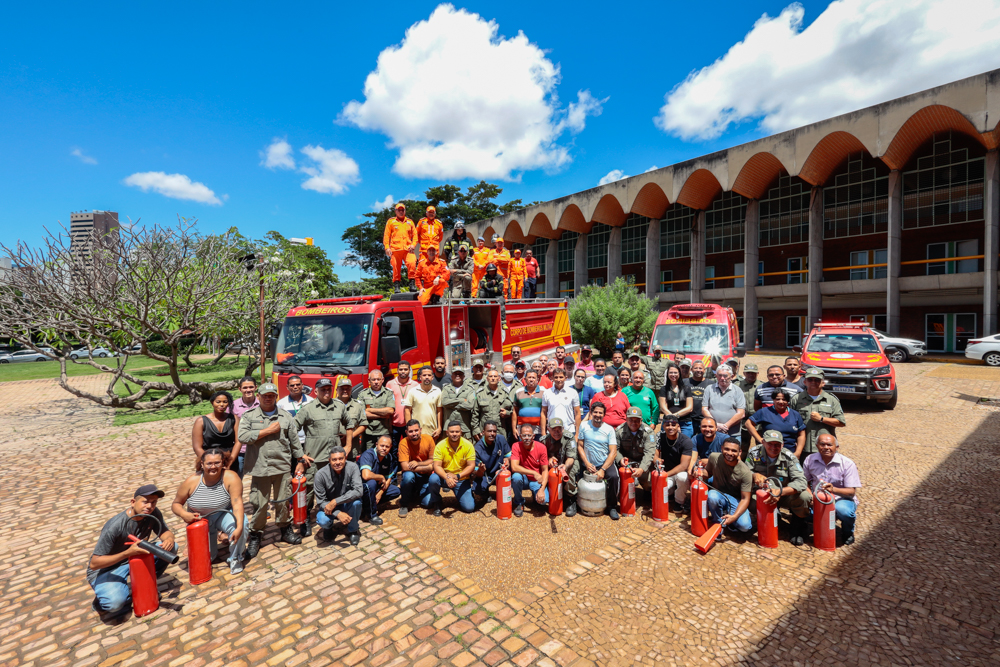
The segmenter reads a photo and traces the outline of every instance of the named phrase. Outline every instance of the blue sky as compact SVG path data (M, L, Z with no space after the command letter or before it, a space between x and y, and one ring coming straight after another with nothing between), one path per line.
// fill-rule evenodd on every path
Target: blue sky
M286 236L311 236L335 259L342 249L341 232L388 195L398 200L445 181L466 187L483 176L504 186L503 199L545 200L592 187L614 170L631 175L744 142L776 131L996 67L991 48L998 23L980 20L983 48L970 50L968 35L944 57L930 47L953 44L935 16L942 3L929 0L901 9L873 0L844 0L825 13L827 2L624 3L463 3L434 12L439 3L242 3L19 4L4 10L9 29L0 45L0 147L0 199L5 204L0 241L39 243L43 226L68 225L70 211L107 208L146 223L171 223L178 215L197 217L204 232L234 226L254 237L274 228ZM849 33L871 26L896 34L902 21L916 21L930 40L896 39L885 67L855 65L830 100L802 89L792 74L778 73L767 58L809 61L796 51L817 40L808 31L837 36L806 64L823 73L856 61L860 47ZM365 82L385 48L403 45L374 81L396 87L389 99L366 95ZM465 81L451 70L457 52L470 68L496 74ZM539 100L523 75L541 65L549 68ZM275 139L286 142L285 158L265 167L263 154ZM475 35L489 20L496 23L497 36L477 43ZM701 75L680 87L666 112L664 97L698 70ZM481 156L501 149L505 157L492 167ZM342 280L358 276L355 268L337 267ZM407 40L407 30L421 21L423 28ZM745 50L726 56L743 39ZM894 61L910 73L899 77ZM475 100L463 97L479 85ZM313 176L314 190L302 187Z

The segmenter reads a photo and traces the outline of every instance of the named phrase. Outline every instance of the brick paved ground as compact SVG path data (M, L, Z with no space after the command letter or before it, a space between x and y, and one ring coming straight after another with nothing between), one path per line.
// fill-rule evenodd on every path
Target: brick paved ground
M436 534L419 516L397 519L392 510L384 528L365 527L360 548L307 540L300 546L277 545L271 528L260 556L236 577L219 564L212 581L196 588L187 583L182 525L173 519L183 558L161 578L162 608L152 616L103 625L91 609L84 567L102 523L125 505L130 491L146 480L172 491L189 471L189 420L111 428L107 413L70 398L44 381L0 384L0 399L7 407L0 428L0 665L53 665L363 664L370 665L624 664L1000 664L1000 589L997 585L999 411L977 404L980 397L1000 397L1000 373L967 373L935 364L900 365L901 403L891 414L860 405L850 407L841 450L859 463L864 483L856 544L830 555L783 541L775 552L758 549L755 538L721 544L704 557L694 552L686 518L657 529L639 518L607 534L607 544L589 534L578 554L565 545L579 530L548 531L558 557L532 559L532 547L544 548L545 531L525 530L524 549L496 548L475 538L497 521L488 515L439 520L448 533ZM505 564L482 566L511 551L522 557L507 566L517 579L515 596L489 582ZM588 532L604 535L597 520L576 517Z

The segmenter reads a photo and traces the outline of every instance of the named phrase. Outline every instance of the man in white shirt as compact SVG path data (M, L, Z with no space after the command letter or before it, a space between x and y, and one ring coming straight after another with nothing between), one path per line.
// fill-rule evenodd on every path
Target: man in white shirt
M421 425L422 433L432 436L436 441L443 431L443 418L442 391L433 385L434 373L430 366L421 368L419 376L420 386L410 391L404 401L405 422L415 418Z
M553 387L544 390L542 395L541 434L547 433L547 422L554 418L560 418L564 426L564 433L572 438L579 429L581 420L581 411L579 395L573 388L565 386L566 375L564 369L558 368L553 372Z
M305 387L301 378L296 375L289 377L287 385L288 391L288 395L282 398L277 402L277 406L288 412L294 417L300 409L313 400L305 391ZM298 430L298 436L300 443L304 445L305 441L304 429Z

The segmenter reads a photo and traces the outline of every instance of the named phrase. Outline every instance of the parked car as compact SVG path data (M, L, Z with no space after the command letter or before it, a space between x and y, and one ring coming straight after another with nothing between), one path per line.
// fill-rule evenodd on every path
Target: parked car
M29 349L16 352L10 355L10 363L30 362L41 361L51 361L57 354L52 348L41 348L52 357L45 354L41 354Z
M92 356L96 358L116 357L116 353L107 349L102 347L98 347L93 349ZM89 353L87 348L83 348L72 351L69 356L73 360L80 358L87 358Z
M3 364L10 363L11 355L7 353L0 353L0 364Z
M1000 367L1000 334L996 334L991 336L969 340L965 349L965 354L966 358L981 360L985 362L987 366Z
M913 357L923 356L927 354L927 348L925 342L914 339L891 337L884 333L878 330L872 329L872 333L878 338L890 362L895 363L902 363L907 361Z
M804 371L814 367L823 370L826 378L825 390L843 400L845 397L858 398L874 401L891 410L897 405L898 395L895 372L878 339L866 323L851 322L847 323L816 323L803 346L795 346L793 350L801 352L801 366Z

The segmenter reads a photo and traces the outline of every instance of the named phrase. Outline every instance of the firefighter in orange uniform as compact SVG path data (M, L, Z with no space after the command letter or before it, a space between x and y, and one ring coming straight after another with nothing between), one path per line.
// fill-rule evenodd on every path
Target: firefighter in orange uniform
M416 227L417 233L417 237L420 247L420 261L427 259L427 252L428 248L433 246L436 250L438 255L440 255L440 246L443 239L443 228L441 222L436 219L436 210L434 206L428 206L426 210L426 217L420 219Z
M479 283L485 274L487 265L491 263L493 256L493 250L485 245L485 240L483 236L478 237L477 246L473 251L474 270L473 274L472 293L473 298L477 295Z
M445 294L449 284L450 272L445 262L437 257L437 246L431 245L427 247L428 254L426 259L421 259L416 272L418 286L420 291L418 298L423 305L440 303L440 296Z
M400 292L401 266L405 261L410 291L415 291L414 282L416 274L416 259L414 253L416 241L416 228L412 220L406 217L404 203L398 203L395 208L396 217L390 219L386 225L383 240L386 256L390 258L393 271L393 288L396 293Z
M521 250L517 248L514 252L514 259L511 260L509 267L510 274L508 283L509 285L509 299L523 299L523 289L526 272L526 260L521 258Z
M509 265L511 261L511 256L509 251L504 246L504 239L498 236L495 240L495 244L493 252L493 263L496 264L498 271L507 283L509 283Z

